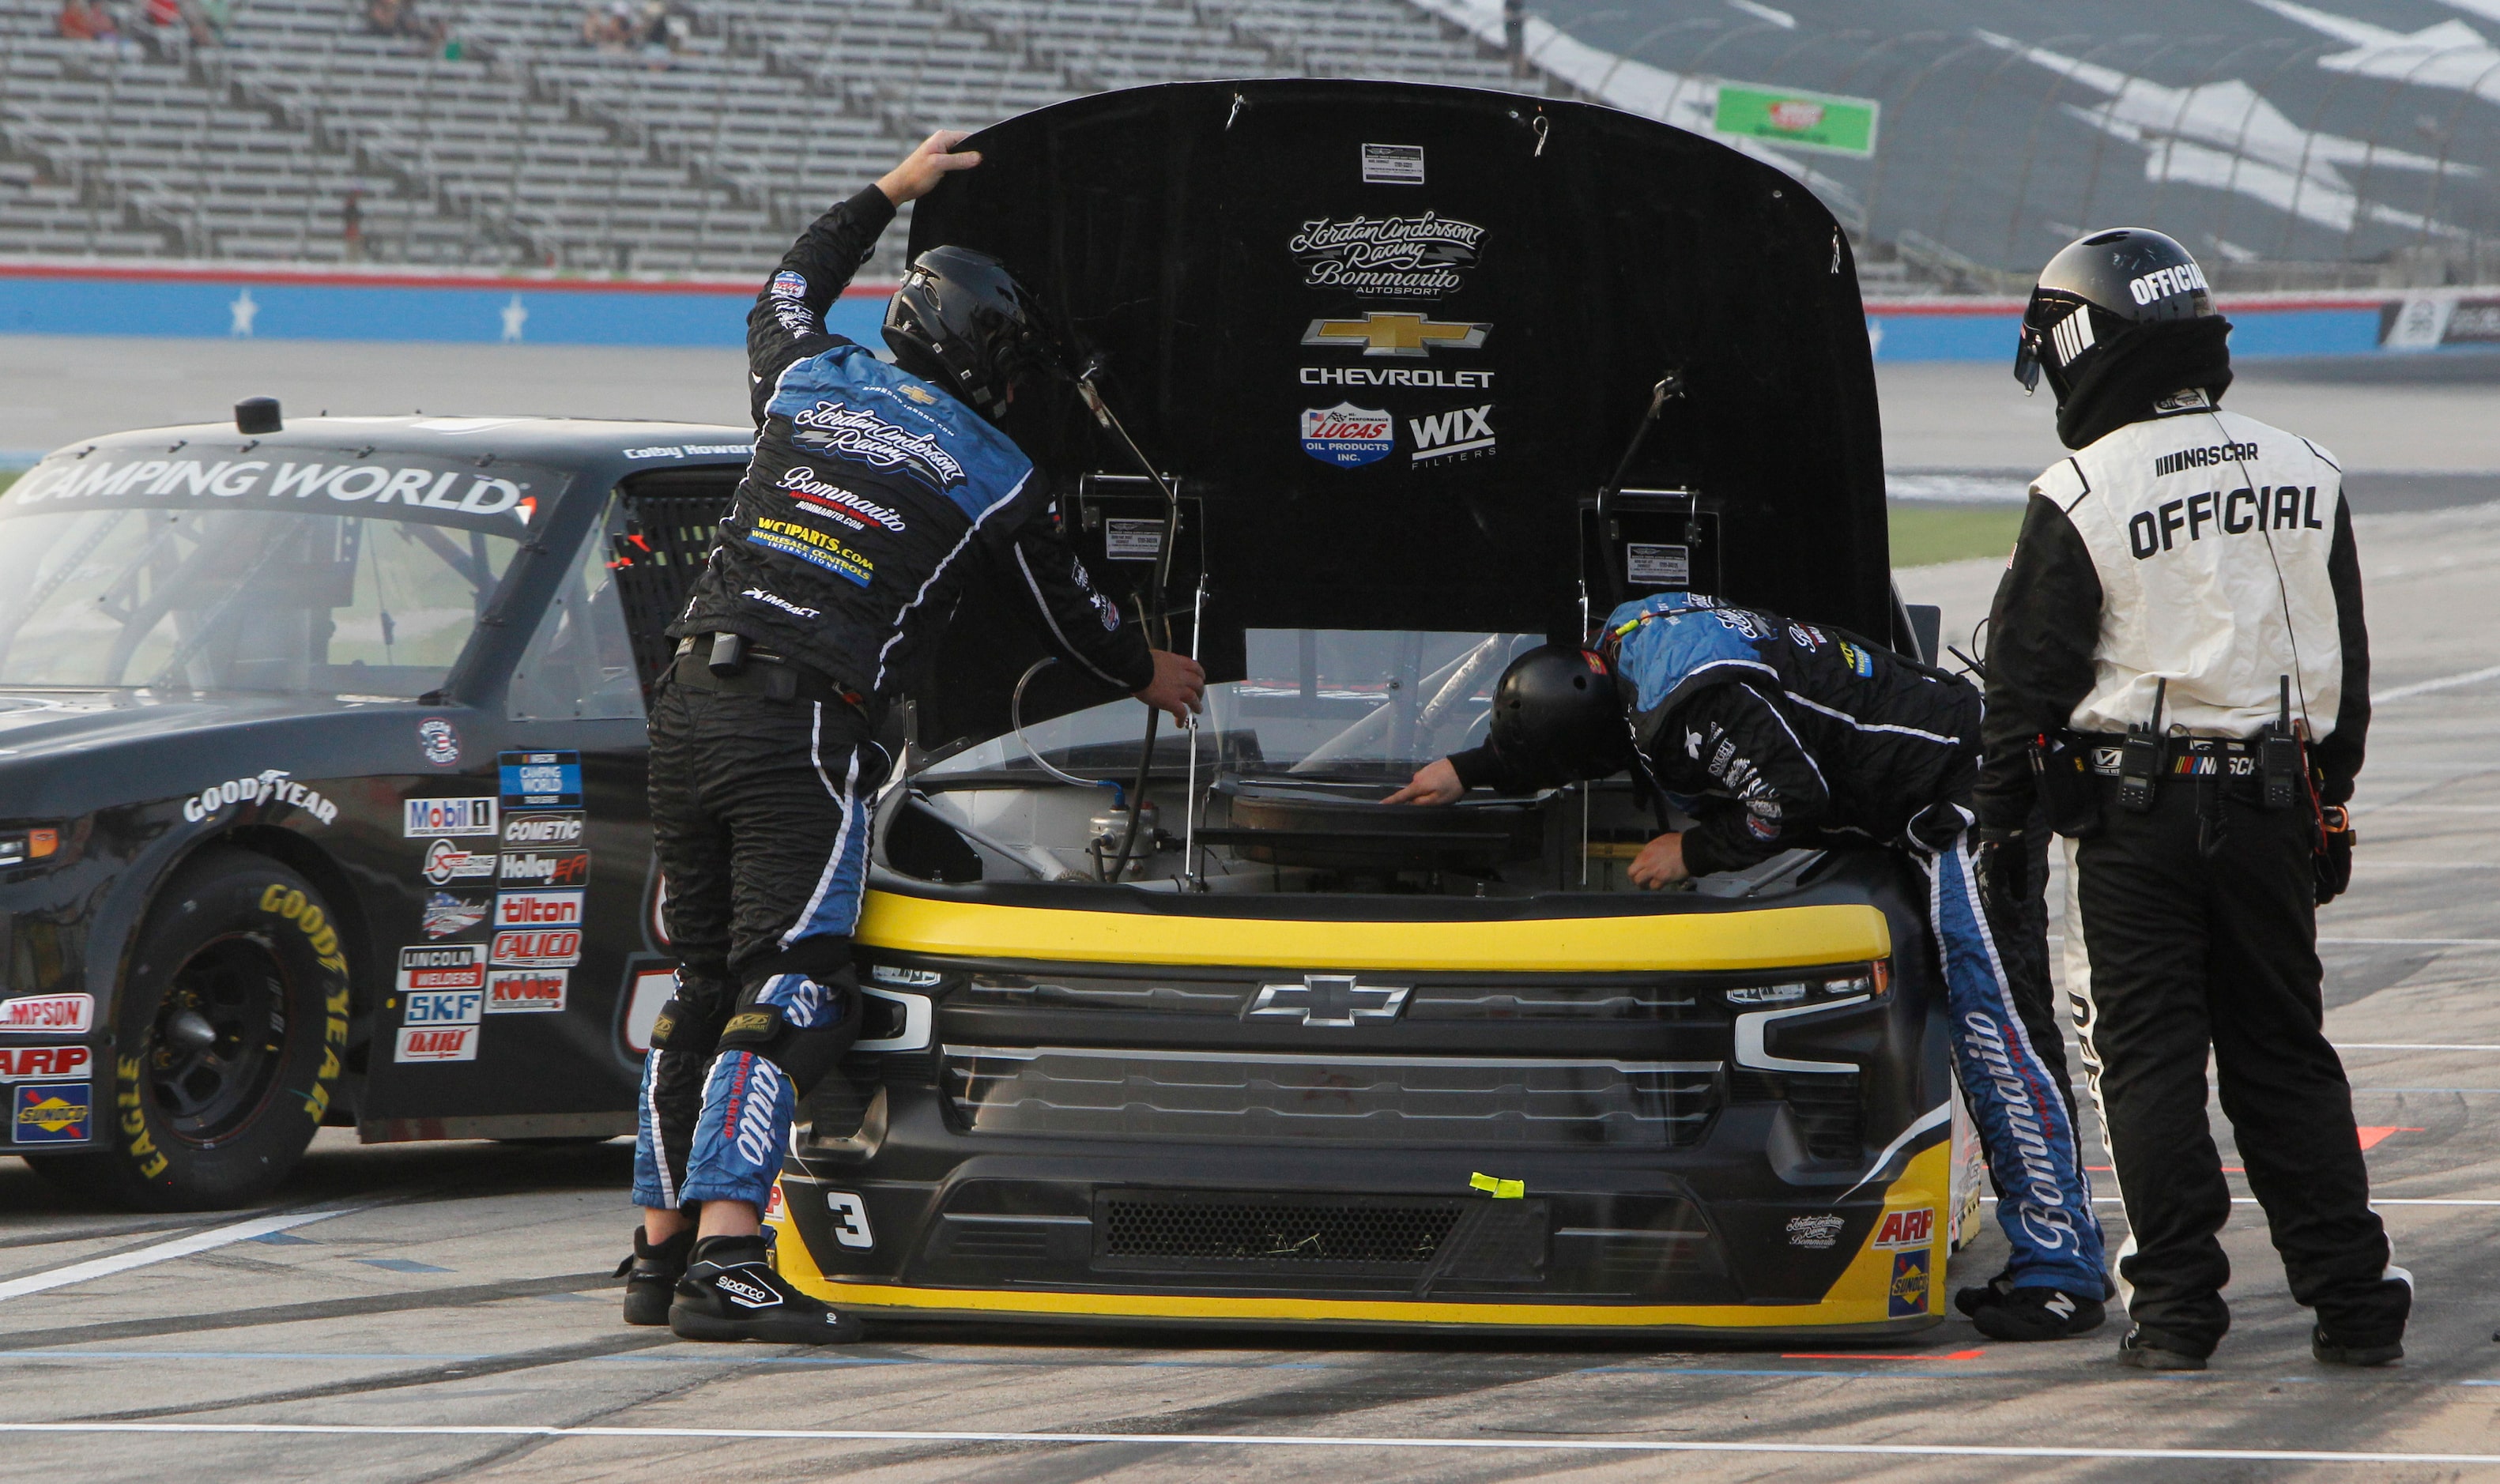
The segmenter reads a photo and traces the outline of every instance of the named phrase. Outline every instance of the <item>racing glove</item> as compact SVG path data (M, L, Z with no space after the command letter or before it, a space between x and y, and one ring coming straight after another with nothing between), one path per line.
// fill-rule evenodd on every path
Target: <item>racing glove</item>
M2352 868L2352 851L2358 838L2351 822L2349 811L2344 806L2323 806L2320 810L2322 832L2319 846L2313 858L2317 906L2323 907L2342 894L2350 885Z
M1998 912L2019 919L2033 891L2025 831L1982 827L1973 832L1973 869L1988 905Z

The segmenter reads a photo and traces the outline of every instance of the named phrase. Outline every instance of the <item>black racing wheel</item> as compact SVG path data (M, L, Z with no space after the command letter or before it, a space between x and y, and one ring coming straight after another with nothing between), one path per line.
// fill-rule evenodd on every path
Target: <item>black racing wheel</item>
M299 1160L336 1095L348 1030L349 979L344 938L325 900L301 874L267 857L240 849L216 847L188 862L160 892L136 941L131 970L115 1006L115 1041L94 1085L98 1147L84 1153L38 1158L34 1167L60 1184L116 1204L150 1210L218 1209L247 1204L274 1189Z

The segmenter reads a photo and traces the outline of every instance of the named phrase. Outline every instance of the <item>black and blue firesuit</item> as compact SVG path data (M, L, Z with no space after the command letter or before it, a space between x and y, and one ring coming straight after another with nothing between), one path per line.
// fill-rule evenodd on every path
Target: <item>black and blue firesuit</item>
M816 220L784 258L748 317L757 441L751 464L673 638L698 642L661 680L651 709L650 799L678 988L655 1027L641 1098L634 1201L656 1209L719 1198L764 1204L787 1144L796 1102L857 1035L857 992L848 960L866 874L870 802L891 764L873 737L885 704L916 678L967 582L1007 585L1027 595L1043 634L1069 664L1124 691L1144 687L1154 673L1146 643L1055 532L1046 483L1013 442L966 404L824 328L824 319L894 214L873 186ZM710 634L737 634L755 660L742 679L724 683L706 668Z

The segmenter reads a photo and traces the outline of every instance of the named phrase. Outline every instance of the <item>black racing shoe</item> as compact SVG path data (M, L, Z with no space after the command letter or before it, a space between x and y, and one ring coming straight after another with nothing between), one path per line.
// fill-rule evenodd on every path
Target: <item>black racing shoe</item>
M649 1243L643 1231L639 1229L633 1234L634 1254L620 1263L614 1275L627 1279L622 1311L627 1325L659 1326L669 1324L669 1312L676 1284L684 1276L695 1235L690 1228L655 1246Z
M2105 1320L2104 1304L2096 1299L2083 1298L2046 1287L2013 1287L1992 1303L1985 1303L1970 1313L1976 1328L1990 1338L2006 1341L2048 1341L2079 1336L2099 1328Z
M865 1333L860 1322L793 1288L769 1266L763 1238L721 1237L698 1240L668 1315L669 1326L680 1339L710 1341L759 1340L773 1343L824 1344L857 1341Z
M2123 1366L2150 1370L2202 1371L2208 1368L2206 1356L2192 1354L2156 1343L2141 1327L2132 1328L2121 1341L2119 1363Z
M2321 1326L2313 1331L2312 1350L2313 1358L2320 1364L2364 1368L2384 1366L2402 1359L2404 1351L2400 1338L2375 1344L2360 1344L2331 1336Z
M1965 1316L1976 1316L1981 1309L2003 1302L2015 1289L2010 1271L2001 1271L1982 1285L1961 1288L1955 1294L1954 1303L1957 1309Z

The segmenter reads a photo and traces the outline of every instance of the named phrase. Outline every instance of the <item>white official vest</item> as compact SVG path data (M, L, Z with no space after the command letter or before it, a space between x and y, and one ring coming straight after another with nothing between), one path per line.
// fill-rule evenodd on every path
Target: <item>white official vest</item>
M2277 717L2280 676L2291 674L2293 716L2307 715L2313 741L2334 729L2343 676L2337 608L2327 572L2341 492L2340 466L2309 441L2231 412L2200 409L2127 424L2044 472L2030 489L2063 509L2093 560L2103 594L2092 689L2074 710L2069 724L2080 733L2118 733L2152 721L2157 680L2167 679L2161 722L2202 736L2247 738Z

